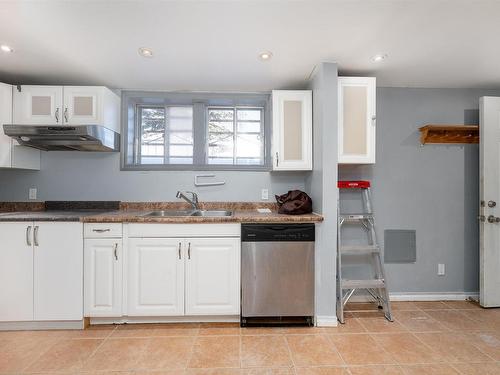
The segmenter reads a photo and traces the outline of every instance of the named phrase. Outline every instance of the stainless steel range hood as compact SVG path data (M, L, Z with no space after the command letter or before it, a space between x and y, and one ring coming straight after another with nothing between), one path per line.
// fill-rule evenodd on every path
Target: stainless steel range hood
M17 140L19 144L47 151L66 151L70 150L77 151L88 151L115 152L119 151L120 145L120 135L117 133L103 126L96 125L62 126L28 125L17 125L3 125L5 134Z

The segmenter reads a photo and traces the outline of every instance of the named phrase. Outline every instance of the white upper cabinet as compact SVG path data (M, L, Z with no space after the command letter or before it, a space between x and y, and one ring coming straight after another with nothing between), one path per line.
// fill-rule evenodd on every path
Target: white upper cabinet
M338 77L338 163L343 164L375 164L376 131L376 78L372 77Z
M129 240L128 247L128 316L168 316L184 314L184 255L182 239L134 239Z
M273 90L272 94L273 128L272 156L273 162L273 170L281 170L285 171L300 170L312 170L312 91L308 90Z
M21 146L13 139L4 134L3 125L6 124L12 124L13 93L13 89L12 85L0 83L0 168L10 168L40 170L40 151L29 147Z
M89 317L114 317L122 315L122 297L123 289L122 285L123 263L122 242L121 238L97 238L95 239L85 239L84 246L84 316Z
M240 315L240 238L190 238L185 240L187 248L186 269L186 315Z
M14 86L14 124L27 124L32 125L36 124L45 125L63 125L62 113L63 109L63 86L34 86L24 85L22 86Z
M98 86L26 86L22 85L14 88L14 124L37 125L100 125L105 126L116 132L120 132L120 97L106 87Z

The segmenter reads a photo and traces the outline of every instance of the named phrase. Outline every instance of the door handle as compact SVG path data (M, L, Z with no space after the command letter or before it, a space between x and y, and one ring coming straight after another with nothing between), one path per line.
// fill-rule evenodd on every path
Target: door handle
M181 242L179 242L178 251L178 257L180 261L181 258Z
M31 237L31 231L32 227L30 226L29 225L26 229L26 243L28 246L32 246Z
M110 231L109 227L108 229L93 229L93 232L101 233L108 232Z
M68 108L66 107L64 111L64 120L67 124L68 120Z
M34 240L34 244L35 246L39 246L38 238L38 234L39 226L35 226L34 229L34 237L33 235Z
M191 251L191 244L189 241L188 246L188 258L190 261L191 257L190 255Z
M113 250L114 256L116 261L118 261L118 255L117 253L118 243L115 243L114 246L114 252Z
M276 153L276 167L280 166L279 165L279 155L277 151Z
M56 108L55 114L55 118L57 123L59 122L59 108L60 107Z

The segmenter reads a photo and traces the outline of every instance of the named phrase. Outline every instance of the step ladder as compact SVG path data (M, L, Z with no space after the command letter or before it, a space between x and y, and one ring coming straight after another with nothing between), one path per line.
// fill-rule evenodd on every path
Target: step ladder
M356 290L361 289L365 290L374 298L377 303L379 308L383 309L386 320L393 321L387 285L385 278L380 248L377 243L374 220L374 216L372 211L370 185L370 181L338 181L338 189L354 189L361 193L363 209L363 213L347 214L340 213L338 219L338 240L337 263L337 317L340 322L344 324L344 307ZM342 276L342 257L345 255L361 255L366 253L370 258L373 275L373 279L354 280L344 279ZM368 245L356 245L344 246L342 240L342 227L347 224L359 225L366 230L368 238Z

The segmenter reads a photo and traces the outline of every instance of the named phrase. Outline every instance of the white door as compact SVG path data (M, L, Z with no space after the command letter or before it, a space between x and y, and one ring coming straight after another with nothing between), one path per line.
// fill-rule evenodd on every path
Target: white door
M500 307L500 206L500 97L481 97L480 102L480 198L481 202L480 213L480 303L483 307Z
M0 225L0 313L0 321L29 321L33 320L33 248L32 244L33 230L33 222L24 222L10 223L2 222Z
M34 320L81 320L83 316L83 224L78 222L35 222L33 234L34 256Z
M5 124L12 124L12 86L4 83L0 83L0 168L11 168L11 148L12 138L4 135L3 126Z
M183 239L157 238L159 239L130 239L128 245L128 299L128 316L159 316L184 315L184 256Z
M122 239L86 239L84 243L84 316L89 317L116 317L122 315L122 270L123 264Z
M312 92L309 90L275 90L272 92L273 130L272 155L273 163L273 170L312 170Z
M13 123L18 124L25 124L30 125L34 124L47 125L63 125L63 110L62 106L63 96L63 90L62 86L32 86L24 85L20 87L20 92L18 87L14 87L13 93L14 101Z
M344 164L371 164L375 163L376 130L375 126L376 122L376 78L372 77L339 77L338 82L338 162Z
M64 102L63 119L65 124L72 125L85 125L100 124L102 120L100 117L102 101L102 88L94 86L64 86Z
M186 240L187 251L186 266L186 315L240 315L240 240L236 238L193 238Z

